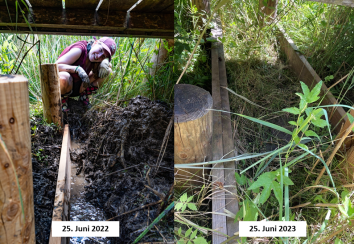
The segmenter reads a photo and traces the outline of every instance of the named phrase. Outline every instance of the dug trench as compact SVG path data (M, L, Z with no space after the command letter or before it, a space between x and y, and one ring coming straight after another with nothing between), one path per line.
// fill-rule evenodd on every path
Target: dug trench
M100 243L132 243L148 226L173 200L173 135L171 131L172 111L167 103L151 100L140 96L131 99L125 108L114 106L108 106L92 109L86 112L78 101L70 99L69 104L70 110L65 116L65 122L69 124L72 139L77 145L71 149L71 160L76 171L72 176L72 184L84 184L82 188L76 186L76 196L80 201L70 211L70 220L109 220L120 221L120 237L109 238ZM61 136L56 127L44 125L40 118L32 118L31 122L34 187L36 234L37 243L48 243L50 233L50 229L61 143ZM173 212L169 212L166 216L145 235L141 241L148 242L160 242L173 241ZM71 243L80 243L78 239L71 238ZM71 196L75 199L75 191Z

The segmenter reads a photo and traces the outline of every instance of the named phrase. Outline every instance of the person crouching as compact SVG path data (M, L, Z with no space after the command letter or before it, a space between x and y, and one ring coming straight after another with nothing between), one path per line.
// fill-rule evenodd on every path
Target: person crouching
M98 40L94 36L94 40L90 41L79 41L65 48L55 63L58 64L60 84L60 88L62 96L62 108L63 112L69 111L67 101L69 97L75 97L79 96L79 101L83 102L83 105L89 108L91 107L88 95L95 93L105 79L112 71L112 66L110 62L113 55L115 54L117 46L114 40L108 37L103 37Z

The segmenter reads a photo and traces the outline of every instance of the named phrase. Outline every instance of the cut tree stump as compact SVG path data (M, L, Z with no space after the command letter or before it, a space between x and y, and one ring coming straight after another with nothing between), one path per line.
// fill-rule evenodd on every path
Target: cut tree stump
M41 89L42 93L43 113L44 117L48 123L52 123L57 124L63 129L63 120L61 104L61 99L60 84L58 71L57 64L41 64Z
M210 160L210 147L212 132L212 114L210 110L212 108L213 102L211 95L208 92L201 88L196 86L185 84L175 85L174 130L174 136L175 140L174 145L174 159L175 165L180 164L203 162ZM211 170L193 169L175 169L176 172L175 179L177 186L180 186L187 183L187 185L200 186L204 184L204 176Z
M0 207L1 211L0 232L0 243L8 244L19 243L35 243L34 203L33 198L33 188L30 133L28 80L23 75L0 75L0 142L2 146L0 146L0 162L1 166L0 173ZM22 197L23 205L22 210L19 189L17 185L16 174L17 175ZM21 212L24 211L24 216Z

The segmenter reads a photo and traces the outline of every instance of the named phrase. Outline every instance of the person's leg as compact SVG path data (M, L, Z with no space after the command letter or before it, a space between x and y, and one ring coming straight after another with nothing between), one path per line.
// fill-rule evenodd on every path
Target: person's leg
M62 96L68 93L72 90L73 86L73 79L68 72L62 71L64 72L59 72L60 88Z
M83 84L81 85L80 90L80 95L79 100L86 106L90 107L89 97L88 96L96 92L97 89L101 86L103 82L107 77L103 78L95 78L93 73L91 71L89 75L90 82L90 86L86 88L83 87Z
M67 102L67 100L69 96L72 92L73 86L73 79L68 72L59 72L60 87L62 99L62 111L64 112L68 112L69 110Z
M97 87L102 87L100 86L104 83L102 82L108 77L102 78L95 78L93 73L91 71L89 75L90 82L90 86ZM83 83L80 88L80 93L84 92L86 90L83 86Z

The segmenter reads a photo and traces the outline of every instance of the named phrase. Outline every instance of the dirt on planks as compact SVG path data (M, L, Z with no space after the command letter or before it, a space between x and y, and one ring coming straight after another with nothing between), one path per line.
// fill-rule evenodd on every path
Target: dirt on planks
M59 166L62 139L62 135L54 125L50 126L44 122L42 118L38 117L32 117L30 123L31 129L31 142L33 179L34 197L35 228L36 238L36 244L45 244L49 242L55 192L57 180L57 173Z
M168 105L160 101L155 102L140 96L131 99L125 108L114 106L108 106L90 110L84 114L79 101L69 100L70 112L67 117L73 139L80 141L81 148L71 152L71 160L79 165L77 175L83 170L87 184L85 188L85 196L87 201L103 210L105 214L105 218L120 221L120 238L110 238L111 243L132 243L147 227L173 200L173 191L174 167L173 154L172 111ZM146 234L142 241L146 242L155 241L161 242L168 241L173 241L173 213L171 212ZM168 134L166 131L169 126Z

